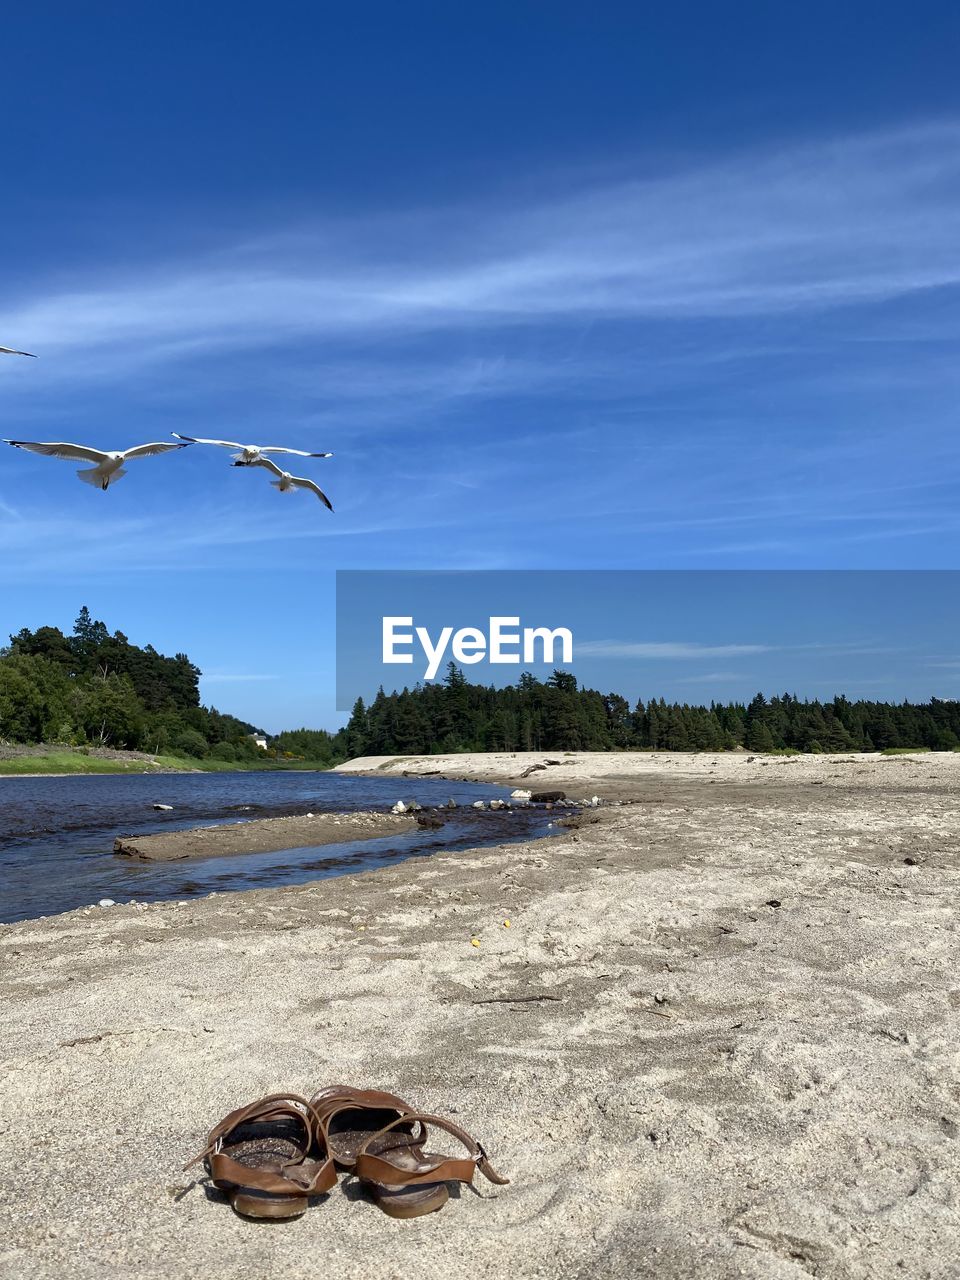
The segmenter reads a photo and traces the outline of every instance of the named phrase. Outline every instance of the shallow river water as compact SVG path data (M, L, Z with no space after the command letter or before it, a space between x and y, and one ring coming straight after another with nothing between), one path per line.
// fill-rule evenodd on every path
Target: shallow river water
M523 840L550 833L551 815L539 810L479 811L468 808L451 811L442 829L307 849L162 863L139 862L112 853L115 836L174 830L208 824L294 814L390 808L397 800L415 800L425 807L445 804L451 797L463 807L478 799L507 798L507 788L432 779L365 778L332 773L292 772L246 773L0 778L0 921L7 922L57 913L111 898L118 902L190 898L214 892L293 884L361 870L433 851ZM154 803L174 806L170 812L154 812Z

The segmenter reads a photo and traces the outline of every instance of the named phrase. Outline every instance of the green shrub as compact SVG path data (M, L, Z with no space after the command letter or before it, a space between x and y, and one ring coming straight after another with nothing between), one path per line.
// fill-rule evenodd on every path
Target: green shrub
M173 743L173 749L176 754L202 759L209 753L209 746L206 740L197 730L185 729L175 736Z

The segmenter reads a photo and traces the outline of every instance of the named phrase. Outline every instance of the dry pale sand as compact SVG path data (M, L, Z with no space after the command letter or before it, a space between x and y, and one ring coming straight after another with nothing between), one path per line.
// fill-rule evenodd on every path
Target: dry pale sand
M589 812L581 829L533 844L426 858L301 888L231 894L185 904L96 909L0 928L3 997L0 1182L3 1214L0 1269L7 1276L312 1277L319 1272L362 1280L465 1277L957 1277L960 1252L960 982L956 936L960 755L778 759L578 755L533 776L536 782L638 803ZM178 1170L226 1108L280 1085L303 1090L337 1080L380 1085L454 1117L480 1136L512 1185L465 1190L439 1214L404 1224L384 1217L347 1183L295 1224L248 1225ZM386 767L514 779L528 758L455 757Z
M292 816L237 822L155 834L117 837L114 844L114 852L137 859L163 861L269 852L298 848L318 847L334 843L380 838L416 830L415 818L374 812Z

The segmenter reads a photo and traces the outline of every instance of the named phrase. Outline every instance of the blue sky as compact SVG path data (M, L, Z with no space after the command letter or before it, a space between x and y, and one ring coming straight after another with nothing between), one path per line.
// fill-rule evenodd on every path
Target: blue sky
M335 451L333 460L305 464L335 501L332 517L310 495L278 496L263 473L231 470L224 454L198 448L138 463L105 495L77 483L71 465L5 449L0 459L0 634L49 621L68 628L82 603L136 641L188 652L204 670L204 699L269 727L334 723L333 573L336 568L958 568L960 259L960 12L945 5L573 5L305 5L280 2L254 5L39 4L4 16L0 92L4 120L0 343L39 352L37 362L0 357L0 435L121 447L180 431ZM710 644L711 636L676 634L671 642Z

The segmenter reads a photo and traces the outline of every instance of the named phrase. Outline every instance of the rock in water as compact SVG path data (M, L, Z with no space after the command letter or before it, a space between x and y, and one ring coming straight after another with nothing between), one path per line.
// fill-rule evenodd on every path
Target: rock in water
M517 788L511 794L511 799L522 801L530 801L533 793L529 790Z
M156 811L172 811L174 806L166 804L156 803L151 806Z
M532 794L531 798L534 803L552 803L565 800L566 796L564 791L545 791Z
M113 907L111 906L117 905L115 900L108 898L104 898L99 901L98 905L103 908Z

